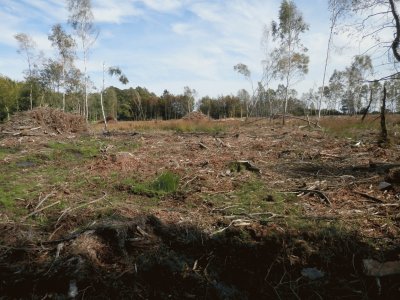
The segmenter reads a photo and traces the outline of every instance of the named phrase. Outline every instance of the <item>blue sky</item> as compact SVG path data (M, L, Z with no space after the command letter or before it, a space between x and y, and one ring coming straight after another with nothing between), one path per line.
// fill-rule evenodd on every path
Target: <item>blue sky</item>
M263 55L260 45L263 26L277 19L280 1L276 0L92 0L95 22L100 31L100 35L90 54L89 63L89 73L96 86L100 88L102 64L103 60L109 66L120 66L130 81L129 86L143 86L159 95L166 89L174 93L182 93L184 85L196 89L199 97L207 95L236 94L240 88L250 89L249 84L238 74L233 71L233 66L240 62L249 66L255 83L260 78ZM61 23L67 31L72 31L66 22L68 14L64 0L0 0L0 73L14 79L22 79L26 63L17 52L17 44L13 36L21 31L33 37L39 49L49 57L55 54L47 37L53 24ZM299 0L295 2L311 29L302 38L304 44L309 50L310 61L309 74L294 87L301 92L321 85L324 61L329 29L329 15L327 9L327 0ZM341 69L350 64L353 55L360 53L368 47L368 41L362 45L343 34L335 37L336 44L342 51L332 51L328 70L329 75L334 68ZM107 79L107 84L121 87L114 79Z

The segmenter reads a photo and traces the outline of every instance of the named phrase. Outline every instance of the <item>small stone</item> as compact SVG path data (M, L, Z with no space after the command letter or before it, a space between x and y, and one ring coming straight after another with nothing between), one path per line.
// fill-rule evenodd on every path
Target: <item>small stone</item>
M315 268L305 268L301 271L301 275L311 280L316 280L324 277L325 275L325 273Z
M392 189L393 188L392 184L391 184L387 182L380 182L378 187L380 191L387 191Z

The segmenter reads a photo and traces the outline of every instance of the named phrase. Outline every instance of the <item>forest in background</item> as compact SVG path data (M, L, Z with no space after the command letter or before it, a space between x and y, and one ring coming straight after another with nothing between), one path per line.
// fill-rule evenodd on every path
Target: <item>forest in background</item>
M15 33L19 48L16 50L27 64L24 81L16 81L0 73L0 121L6 121L13 113L39 107L47 106L81 114L89 121L95 121L105 117L121 120L179 119L191 111L198 110L215 119L237 117L272 117L280 114L307 115L332 115L347 114L352 115L367 112L379 112L385 84L387 92L386 107L389 112L400 112L400 85L394 76L379 80L368 80L374 73L373 59L368 55L359 55L354 57L350 65L342 70L335 70L328 76L326 69L333 37L337 26L338 20L353 10L357 12L365 8L363 3L356 4L335 0L328 1L331 14L330 31L324 77L321 85L301 94L294 88L308 72L309 58L307 54L308 49L301 43L301 35L310 29L294 1L282 0L278 20L264 27L262 49L265 53L265 58L261 63L263 74L259 80L252 79L252 74L246 64L238 63L232 70L242 75L251 89L241 89L235 94L199 98L195 89L185 86L181 94L172 94L166 88L162 95L157 95L144 87L129 87L121 89L105 84L111 82L111 76L116 76L125 86L129 81L119 68L113 66L106 68L103 62L103 79L102 86L96 86L91 80L87 65L92 47L100 33L95 23L90 0L79 1L69 0L65 2L69 13L68 23L71 34L58 23L53 26L48 36L54 49L53 53L44 54L36 50L36 42L26 33ZM275 87L270 83L275 80L279 84Z

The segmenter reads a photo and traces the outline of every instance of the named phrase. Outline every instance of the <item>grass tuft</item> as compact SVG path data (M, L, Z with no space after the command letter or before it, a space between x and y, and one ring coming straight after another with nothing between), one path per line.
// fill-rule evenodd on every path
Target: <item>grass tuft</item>
M138 183L132 185L131 191L135 194L145 195L151 197L159 197L174 193L178 190L179 182L180 178L177 174L167 171L158 176L153 182Z

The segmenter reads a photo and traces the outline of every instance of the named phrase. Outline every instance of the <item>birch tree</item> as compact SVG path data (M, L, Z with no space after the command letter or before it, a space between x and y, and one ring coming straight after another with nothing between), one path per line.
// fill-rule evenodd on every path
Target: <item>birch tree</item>
M234 71L235 71L244 76L246 80L250 83L251 87L251 96L245 99L243 99L246 106L246 116L247 118L252 115L253 108L256 106L255 100L256 102L256 90L254 87L254 83L251 75L251 71L249 70L248 66L242 63L238 64L234 66Z
M34 69L35 65L34 61L35 59L35 54L36 44L32 38L28 35L24 33L19 33L14 36L18 43L18 48L17 52L23 56L24 56L28 65L27 76L27 81L29 82L30 88L30 92L29 96L30 102L30 108L32 111L33 107L33 89Z
M52 27L51 33L48 38L52 43L53 46L57 48L59 58L59 62L61 66L62 72L61 76L62 76L61 80L62 90L62 110L65 111L66 86L66 74L68 74L68 70L72 67L75 54L75 48L76 44L72 37L65 32L60 24L57 24Z
M79 39L80 39L83 56L84 72L83 70L84 80L84 114L87 121L88 121L89 115L88 99L89 79L87 70L88 56L89 52L91 48L95 42L98 36L98 31L94 25L94 18L91 5L91 0L67 0L69 14L68 22L70 23Z
M325 57L323 77L322 84L320 91L318 103L318 123L321 117L321 110L324 97L327 70L331 49L333 42L334 31L337 25L338 19L343 15L345 10L348 7L344 3L345 0L329 0L328 6L330 13L330 21L329 34L326 53Z
M277 67L277 61L275 56L274 58L274 51L271 51L270 46L271 48L271 28L265 25L264 27L263 34L261 42L261 47L264 53L264 58L261 63L262 63L263 73L261 80L259 84L261 84L266 96L266 103L268 103L268 107L267 111L269 111L269 117L272 117L273 111L273 105L271 96L270 91L271 93L270 85L271 81L276 77Z
M276 74L284 83L285 90L282 122L285 124L289 97L289 89L308 72L309 57L306 55L307 49L301 44L300 35L309 29L309 27L305 22L302 15L297 8L293 1L283 0L280 7L279 14L279 22L272 21L272 33L274 40L278 42L280 46L274 50L274 56L277 60Z
M337 0L338 9L342 9L345 15L356 19L356 24L353 20L354 27L356 30L354 37L359 37L362 39L368 38L376 41L376 43L367 50L366 54L373 51L377 57L383 56L389 52L392 54L389 58L389 62L392 63L396 72L387 76L382 77L378 80L383 80L395 78L399 79L399 73L396 67L396 63L400 62L400 25L399 4L399 0Z
M189 114L190 113L194 110L195 102L195 98L197 94L197 91L194 89L192 89L187 86L185 86L184 89L184 96L186 104L187 113Z
M105 89L105 77L106 69L104 61L103 64L103 69L102 86L100 94L100 101L103 119L104 121L104 129L107 133L108 128L107 127L107 119L105 114L104 103L103 97ZM130 81L127 78L122 72L119 67L109 67L108 70L108 74L111 76L117 76L120 82L125 85Z

